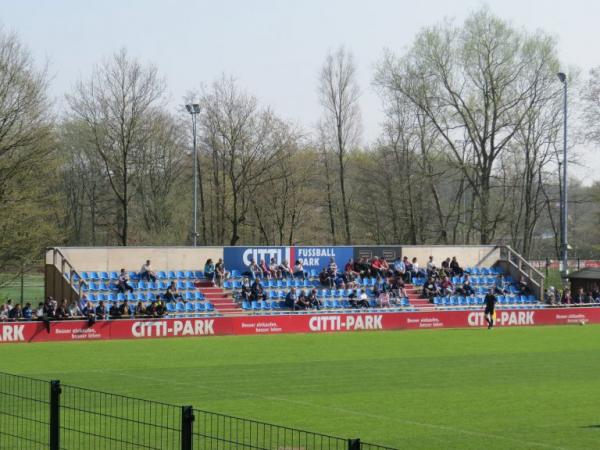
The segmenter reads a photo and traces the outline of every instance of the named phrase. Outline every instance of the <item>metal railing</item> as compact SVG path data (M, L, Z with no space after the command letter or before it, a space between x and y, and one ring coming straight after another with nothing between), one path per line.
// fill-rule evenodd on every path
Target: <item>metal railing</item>
M527 279L530 287L539 299L543 299L544 293L544 286L545 276L519 254L509 246L502 246L500 249L500 260L506 263L508 269L513 277L523 277Z
M358 439L348 439L195 409L191 406L178 406L62 384L56 380L50 382L0 372L0 449L40 449L59 450L98 449L167 450L171 449L192 450L212 450L241 449L266 450L396 450L388 447L365 443Z

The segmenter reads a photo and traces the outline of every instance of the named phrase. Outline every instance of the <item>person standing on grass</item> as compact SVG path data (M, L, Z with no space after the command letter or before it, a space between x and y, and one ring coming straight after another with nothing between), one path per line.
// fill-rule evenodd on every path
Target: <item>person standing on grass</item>
M494 289L491 288L486 296L484 301L485 305L485 309L484 313L485 319L488 324L488 329L493 328L495 319L495 307L497 302L497 298L494 293Z

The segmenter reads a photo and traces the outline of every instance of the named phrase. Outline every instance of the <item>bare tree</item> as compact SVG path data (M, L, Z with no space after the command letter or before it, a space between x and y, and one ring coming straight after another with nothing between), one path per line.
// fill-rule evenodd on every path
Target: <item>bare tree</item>
M153 65L144 66L137 60L129 57L124 48L97 67L89 80L78 83L73 94L67 97L73 116L85 122L90 132L94 148L102 160L106 174L119 206L117 211L118 233L121 245L127 245L129 240L129 209L131 198L136 190L131 187L136 185L143 173L143 149L153 134L150 117L157 112L166 85L158 75L157 69Z
M320 73L318 90L321 103L324 109L324 115L323 122L331 143L337 154L339 175L340 189L345 230L345 241L348 245L352 242L351 233L349 206L345 172L348 152L352 150L357 146L361 133L359 101L360 93L356 78L356 68L352 53L348 52L341 46L336 52L328 54Z

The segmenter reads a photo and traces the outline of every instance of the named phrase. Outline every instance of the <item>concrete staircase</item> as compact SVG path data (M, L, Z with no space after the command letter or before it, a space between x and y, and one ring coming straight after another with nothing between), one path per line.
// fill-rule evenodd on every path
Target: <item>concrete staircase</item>
M240 306L233 299L232 294L217 286L213 286L209 281L199 281L195 283L197 288L204 296L209 301L214 305L216 313L217 312L224 315L243 314L244 312Z
M407 284L405 288L406 293L410 303L410 305L416 308L426 310L430 310L435 309L435 306L426 299L420 297L421 291L422 290L420 287L418 288L411 284Z

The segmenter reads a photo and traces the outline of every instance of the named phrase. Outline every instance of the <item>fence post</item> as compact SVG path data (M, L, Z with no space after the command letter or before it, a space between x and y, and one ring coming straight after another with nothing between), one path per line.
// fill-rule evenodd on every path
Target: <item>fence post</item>
M361 443L360 439L348 439L348 450L361 450Z
M52 380L50 383L50 412L49 449L52 450L60 450L60 402L61 386L59 380Z
M192 432L194 419L193 410L193 406L182 406L182 415L181 438L181 450L192 450L193 446L192 443Z

